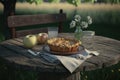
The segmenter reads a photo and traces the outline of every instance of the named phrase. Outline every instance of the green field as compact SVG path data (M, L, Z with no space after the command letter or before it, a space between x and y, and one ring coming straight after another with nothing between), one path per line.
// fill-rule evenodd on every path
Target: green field
M90 15L93 19L93 24L89 26L87 30L94 30L96 33L96 35L104 36L112 38L119 40L120 40L120 5L118 4L86 4L82 4L77 7L75 7L72 5L66 3L52 4L54 3L48 4L50 3L44 3L40 5L31 4L27 3L17 3L16 8L16 15L29 14L39 14L54 13L58 13L59 11L59 9L63 9L66 14L67 12L67 20L64 24L64 32L74 32L75 29L71 29L69 28L69 24L71 20L74 15L74 14L78 14L82 16L84 18L88 15ZM82 78L82 80L120 80L120 64L118 64L111 67L98 70L93 71L81 72ZM2 66L0 66L0 80L32 80L36 80L36 73L34 72L23 71L19 70L14 72L15 73L9 73L12 72L9 68L5 67L6 66L5 64L0 62L0 65L4 65ZM3 21L3 13L2 15L3 9L3 7L0 3L0 41L3 41L4 39L4 35L2 31ZM39 25L36 27L50 26L54 26L52 25ZM3 76L5 75L9 76L7 77ZM56 24L53 25L56 26ZM93 75L94 73L94 77Z

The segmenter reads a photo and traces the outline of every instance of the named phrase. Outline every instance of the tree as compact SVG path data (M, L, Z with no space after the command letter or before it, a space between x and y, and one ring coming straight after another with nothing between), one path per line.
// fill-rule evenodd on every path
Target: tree
M15 8L17 0L0 0L1 3L3 4L4 8L3 14L4 18L3 31L6 39L7 39L11 38L10 34L11 36L10 32L11 33L9 28L8 27L7 20L8 16L14 15L15 13ZM26 1L30 3L34 3L39 4L43 2L43 0L18 0L21 1ZM66 0L67 2L76 6L80 3L80 0ZM58 2L61 0L47 0L50 2Z
M4 6L3 13L4 18L3 21L4 21L3 26L3 30L5 31L3 31L6 39L9 39L10 37L10 29L8 28L7 21L8 16L13 15L15 14L15 10L16 0L0 0L0 1L3 5Z

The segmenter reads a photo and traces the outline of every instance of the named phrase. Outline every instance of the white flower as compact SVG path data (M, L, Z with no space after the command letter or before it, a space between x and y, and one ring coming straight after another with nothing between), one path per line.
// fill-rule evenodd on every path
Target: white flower
M88 23L84 21L82 21L81 24L82 28L87 28L88 27Z
M74 17L74 21L73 19L72 22L70 24L70 28L78 27L83 28L87 28L89 24L92 24L92 18L89 16L87 16L87 21L81 21L81 16L79 15L75 15Z
M93 19L89 16L87 16L88 21L89 19Z
M74 18L76 22L80 22L81 18L81 16L79 15L75 15L75 17Z
M75 3L75 0L72 0L72 3Z
M72 20L72 22L70 24L70 28L72 28L76 26L76 22Z
M87 18L88 24L92 24L92 18L89 16L87 16Z

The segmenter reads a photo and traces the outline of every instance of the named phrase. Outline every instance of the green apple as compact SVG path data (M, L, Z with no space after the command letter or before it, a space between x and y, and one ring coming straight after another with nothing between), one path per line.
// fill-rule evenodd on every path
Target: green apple
M37 39L35 35L28 35L24 37L23 42L24 46L28 48L31 48L37 44Z
M46 33L40 33L37 35L37 39L38 43L42 44L46 42L48 38L48 34Z

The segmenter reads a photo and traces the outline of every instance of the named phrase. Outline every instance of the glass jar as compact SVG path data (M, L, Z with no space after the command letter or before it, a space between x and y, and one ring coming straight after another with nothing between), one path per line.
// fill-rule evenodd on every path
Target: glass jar
M82 44L86 49L91 50L95 50L94 43L94 39L95 31L83 31Z
M74 34L75 39L80 40L82 39L83 33L83 32L80 26L77 26L75 31Z

